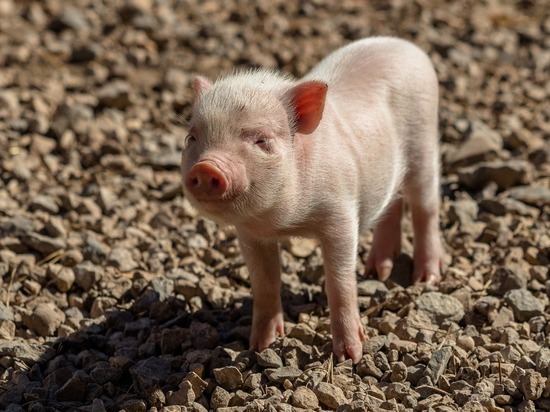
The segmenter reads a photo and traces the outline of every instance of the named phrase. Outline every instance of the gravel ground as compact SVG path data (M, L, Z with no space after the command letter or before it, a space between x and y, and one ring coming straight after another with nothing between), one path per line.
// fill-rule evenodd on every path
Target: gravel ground
M543 1L474 1L244 0L87 0L62 1L0 0L0 409L10 411L323 411L550 411L550 218L550 161L550 3ZM368 35L394 35L410 39L431 54L441 85L442 233L448 250L444 280L438 287L407 286L411 265L411 220L406 220L403 252L388 283L359 279L359 302L367 337L359 364L333 362L321 256L316 243L303 239L285 243L282 254L286 336L261 353L246 350L251 318L250 281L231 228L223 230L197 216L183 198L180 186L179 159L190 109L192 78L198 73L212 77L237 66L276 67L299 77L331 50ZM359 275L372 237L362 239L358 257Z

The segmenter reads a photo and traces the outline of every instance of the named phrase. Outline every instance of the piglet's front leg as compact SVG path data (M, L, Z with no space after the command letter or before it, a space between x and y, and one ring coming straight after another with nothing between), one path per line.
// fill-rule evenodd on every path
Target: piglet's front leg
M250 274L253 299L252 327L250 339L250 349L261 351L270 345L276 338L278 334L284 337L284 325L280 291L280 264L278 243L274 241L257 240L239 232L239 244Z
M324 259L325 277L325 285L330 311L331 329L333 341L333 349L336 359L340 362L348 358L352 359L353 363L357 363L362 356L362 343L365 339L363 326L360 319L357 302L357 290L355 270L356 266L356 254L358 237L357 232L357 225L353 218L344 218L334 227L330 234L321 237L321 245Z

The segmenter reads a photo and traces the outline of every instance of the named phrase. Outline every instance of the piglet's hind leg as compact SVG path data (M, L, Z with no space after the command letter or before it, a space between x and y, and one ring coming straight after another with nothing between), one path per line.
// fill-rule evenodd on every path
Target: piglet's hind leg
M366 269L365 274L368 278L377 276L379 280L384 281L388 279L391 273L393 266L393 259L401 252L401 221L403 209L403 201L401 196L392 202L378 223L374 232L374 236L370 251L366 263Z

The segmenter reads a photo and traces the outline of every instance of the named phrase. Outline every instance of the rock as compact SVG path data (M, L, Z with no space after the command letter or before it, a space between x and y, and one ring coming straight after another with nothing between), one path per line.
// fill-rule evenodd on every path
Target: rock
M531 370L526 370L524 375L519 378L517 385L518 388L527 400L531 400L533 401L538 399L542 396L544 388L545 388L546 378L543 378L541 374L535 371Z
M103 315L107 309L113 308L117 304L117 300L113 298L109 297L97 297L93 302L92 306L90 310L90 317L95 318L99 317Z
M163 383L169 375L171 371L170 360L160 357L152 356L148 358L140 361L129 369L130 372L135 384L139 386L142 390L146 390L154 385Z
M16 92L12 90L0 90L0 110L5 110L13 114L17 113L20 109L19 99Z
M470 336L466 335L462 335L457 338L457 346L469 353L470 352L475 348L475 343L474 339Z
M66 249L66 242L59 238L53 238L36 233L28 233L22 237L23 242L29 247L37 251L45 256L47 256L61 249Z
M457 147L447 153L445 163L452 169L462 166L470 165L483 160L489 160L496 157L497 153L501 150L502 144L502 139L500 135L482 122L475 122L472 128L472 131L469 137Z
M30 210L34 211L41 210L53 215L59 214L59 207L51 196L39 195L34 198L31 202L29 206Z
M65 320L65 314L56 306L52 303L39 303L30 314L23 313L22 316L23 321L26 326L39 336L45 337L54 335L57 329Z
M315 240L306 238L291 238L289 241L290 245L289 250L294 256L302 258L306 258L310 256L314 251L317 246L317 242Z
M321 382L314 387L314 392L320 402L324 405L331 409L336 410L339 406L348 402L348 400L345 396L341 388L329 383L325 382Z
M391 382L403 382L406 380L407 376L407 366L402 362L397 362L392 365L391 374L390 378Z
M78 401L86 397L87 386L85 381L81 378L80 374L72 376L56 393L57 401L63 402Z
M214 327L206 323L192 322L190 326L191 341L194 348L199 349L212 349L218 345L220 336L218 330Z
M430 378L433 382L437 384L440 378L444 372L451 357L453 351L451 347L447 346L443 346L442 348L435 351L434 352L425 370L424 375Z
M505 302L510 306L514 313L515 319L520 322L527 321L532 317L542 315L544 312L544 304L539 300L529 291L525 289L515 289L508 292L504 295Z
M87 28L88 24L83 14L78 9L71 7L64 7L60 12L50 24L50 28L55 31L58 32L62 31L66 29L72 29L76 31L82 30Z
M428 292L421 295L414 301L416 310L428 316L434 323L439 324L446 320L458 322L465 316L464 308L458 299L448 295L437 292Z
M181 389L181 385L185 382L189 382L190 383L196 398L198 398L203 394L204 390L208 387L208 383L205 381L194 372L189 372L184 379L180 385Z
M500 267L496 269L491 279L491 283L488 289L489 293L495 295L502 296L512 289L522 289L526 288L529 275L519 266L514 267Z
M546 204L550 203L550 188L546 186L532 185L527 186L519 186L512 188L504 193L514 199L521 201L528 204L535 205L539 205Z
M382 282L372 279L363 280L358 282L357 287L357 291L359 296L373 296L378 293L387 294L388 290L387 286Z
M236 367L232 366L226 366L228 367L217 368L213 370L214 376L219 385L228 390L233 390L242 387L243 383L243 378L241 373Z
M1 301L0 302L0 320L5 320L14 321L15 319L14 315L12 310Z
M151 166L156 170L179 169L181 162L181 155L178 153L168 152L170 153L157 153L153 154L148 158L147 163Z
M0 339L10 340L10 341L14 339L15 336L16 326L14 322L10 320L4 319L0 319Z
M86 44L78 46L73 48L70 59L71 63L86 63L97 59L101 56L103 51L102 47L94 43L89 43L91 44Z
M46 362L53 358L56 354L55 350L49 346L36 344L30 344L20 339L17 338L12 341L0 340L0 356L6 356L11 358L20 360L28 365L32 365L38 362Z
M299 369L295 367L289 366L284 366L279 368L273 369L266 369L265 373L268 379L272 382L282 384L286 380L292 381L302 375L303 372Z
M107 259L107 263L117 268L122 272L128 272L138 268L138 263L133 259L131 250L126 249L122 248L114 248L109 254Z
M97 91L96 94L101 105L117 109L124 110L130 106L132 102L130 96L130 86L126 81L116 80L107 84Z
M292 405L297 408L301 408L307 410L313 410L318 408L319 404L317 397L314 392L310 389L304 386L300 386L295 389L292 395Z
M303 343L307 345L311 345L317 333L306 324L300 323L293 327L288 336L289 338L293 338L297 339ZM275 366L270 367L277 367L277 365L273 365ZM283 365L278 365L281 366Z
M264 367L273 368L278 368L284 366L281 358L274 350L270 348L266 348L261 352L257 353L257 360L258 364Z
M66 292L70 290L75 281L75 276L74 271L70 268L65 267L56 264L48 265L47 273L48 277L52 280L59 292Z
M471 226L473 222L477 221L478 209L478 205L475 201L470 198L462 198L452 202L449 211L449 219L452 224L457 223L463 228Z
M90 290L102 277L102 272L101 268L88 261L83 262L78 264L73 268L75 276L75 283L80 287L86 291Z
M189 381L183 381L179 386L179 390L167 396L166 401L168 405L179 405L187 407L192 405L195 401L196 397L191 384Z
M533 173L533 166L527 161L516 159L502 161L484 162L471 167L460 169L458 173L460 183L470 190L478 190L484 187L490 182L495 182L500 189L504 189L526 183L530 180Z
M219 409L227 407L231 398L231 394L221 386L216 386L212 394L210 402L210 406L216 410L221 410Z

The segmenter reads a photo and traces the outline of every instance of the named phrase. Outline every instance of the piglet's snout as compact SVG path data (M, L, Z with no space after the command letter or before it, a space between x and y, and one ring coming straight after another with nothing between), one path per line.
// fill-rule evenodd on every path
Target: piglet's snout
M213 163L209 161L201 161L193 166L185 178L185 184L188 191L198 200L217 200L222 198L230 189L230 181L227 175Z

